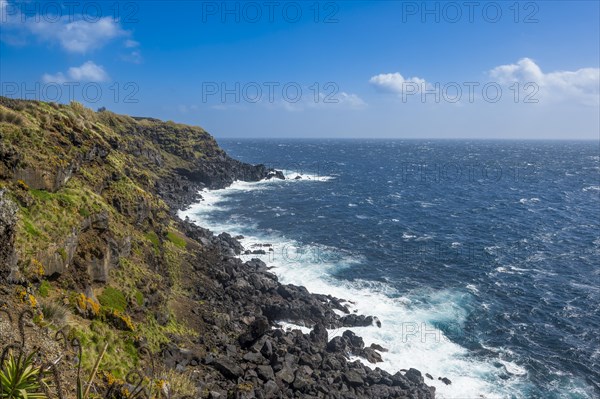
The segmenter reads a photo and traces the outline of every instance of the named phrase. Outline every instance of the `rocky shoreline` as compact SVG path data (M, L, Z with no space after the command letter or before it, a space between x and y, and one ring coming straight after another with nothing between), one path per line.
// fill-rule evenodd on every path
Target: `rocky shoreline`
M236 383L249 382L257 389L253 392L260 398L312 398L395 398L434 399L436 389L427 385L421 372L412 368L391 374L377 367L386 349L376 345L366 347L362 338L347 330L329 341L327 329L370 326L376 329L379 322L375 315L359 315L350 312L343 299L310 293L303 286L282 285L262 260L255 259L245 262L237 257L247 252L237 239L226 233L216 235L188 220L181 220L181 225L186 235L203 244L202 255L210 254L209 268L203 261L197 268L208 274L215 283L212 291L197 291L198 299L212 306L226 309L233 320L238 319L243 333L239 335L235 345L223 345L220 354L210 354L198 361L219 371L210 384L212 397L220 398ZM198 201L198 197L189 194L189 189L183 197L174 192L162 196L170 200L171 209L183 209ZM198 190L204 186L213 189L225 188L232 183L230 175L219 174L216 179L203 184L194 184ZM310 334L303 334L300 330L284 331L277 326L283 320L311 328ZM257 176L272 177L274 172L262 169L258 174L243 175L241 180L258 182ZM184 367L189 360L174 350L171 362L174 367ZM350 361L350 356L358 357L374 365L370 367L359 361ZM190 185L181 182L170 187ZM338 315L335 310L343 312L344 316ZM277 171L278 178L284 177Z

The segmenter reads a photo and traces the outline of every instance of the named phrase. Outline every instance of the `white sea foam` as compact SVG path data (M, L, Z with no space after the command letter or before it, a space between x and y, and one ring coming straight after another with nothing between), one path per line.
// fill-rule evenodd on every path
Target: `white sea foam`
M310 292L328 294L341 298L351 298L350 309L361 314L377 316L383 325L380 329L374 326L350 329L363 338L367 346L375 342L390 351L382 353L385 362L375 365L391 373L414 367L433 376L434 380L427 379L426 383L436 387L436 397L441 399L468 398L504 398L520 390L514 387L523 383L518 365L509 362L495 363L471 357L465 348L450 340L446 334L435 326L442 324L448 326L453 334L460 334L467 316L463 303L469 295L463 292L449 290L409 292L402 295L389 284L360 280L350 282L334 278L333 273L360 263L362 257L332 248L315 244L305 245L269 231L257 232L251 224L229 221L218 223L209 217L213 211L227 209L229 196L240 191L273 189L282 181L272 180L267 182L249 183L236 182L228 189L202 192L203 201L180 213L180 217L186 217L218 234L225 231L233 235L243 235L242 244L246 249L257 243L270 243L273 249L265 255L242 255L241 259L248 260L254 257L262 258L278 276L281 282L305 286ZM307 333L312 326L298 326L283 320L281 324L285 328L298 328ZM344 329L329 330L329 338L343 334ZM436 378L445 376L453 382L447 386ZM505 380L498 376L509 371L513 376ZM407 238L416 238L411 234L405 233ZM468 290L477 291L474 286ZM302 179L293 182L309 181Z
M590 191L600 191L600 186L595 186L591 185L593 186L588 186L583 188L582 190L585 192Z
M540 202L540 199L538 198L531 198L529 199L525 198L521 198L519 201L519 203L524 204L532 203L536 203Z
M467 284L466 287L468 290L475 294L479 293L478 287L472 284Z
M332 180L336 178L335 176L327 176L316 174L307 173L303 173L296 171L287 170L283 170L282 172L287 180L300 181L304 180L305 181L317 181L324 182ZM253 182L249 184L254 184Z

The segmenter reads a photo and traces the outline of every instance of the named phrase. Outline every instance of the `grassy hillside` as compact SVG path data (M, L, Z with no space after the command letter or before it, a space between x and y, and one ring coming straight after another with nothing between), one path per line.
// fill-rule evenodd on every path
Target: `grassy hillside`
M181 308L189 300L188 281L182 281L201 246L180 231L168 205L157 193L165 187L193 194L204 181L190 181L185 177L186 171L196 171L213 162L227 162L228 158L212 137L201 128L143 118L135 119L107 111L95 112L77 103L66 105L0 98L0 185L4 206L16 208L14 231L5 234L6 245L15 249L2 259L1 278L14 284L4 286L0 299L11 309L32 308L38 328L63 329L72 337L77 337L85 348L82 366L89 370L105 343L110 344L100 369L107 378L122 378L139 363L137 347L143 344L156 353L167 342L191 340L199 334L198 326L191 325L188 314L180 318ZM5 334L2 341L16 339L16 335Z

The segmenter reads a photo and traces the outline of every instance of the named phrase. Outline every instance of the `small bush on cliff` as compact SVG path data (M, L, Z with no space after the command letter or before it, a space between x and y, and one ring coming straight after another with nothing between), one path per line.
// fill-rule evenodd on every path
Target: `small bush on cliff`
M41 283L39 289L38 287L38 292L41 297L44 298L48 297L51 287L50 283L46 280L43 280Z
M91 298L87 297L85 294L81 293L79 295L75 294L74 297L70 298L70 302L75 305L75 309L78 313L84 317L92 319L96 317L100 314L100 304L99 304Z

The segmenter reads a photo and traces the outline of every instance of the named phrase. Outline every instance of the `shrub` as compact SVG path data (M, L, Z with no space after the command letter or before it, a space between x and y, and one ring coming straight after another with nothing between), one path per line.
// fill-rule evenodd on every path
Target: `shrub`
M41 297L44 298L48 297L51 287L50 283L46 280L43 280L41 283L39 289L38 287L38 292Z
M100 305L93 300L82 293L81 293L75 297L76 302L76 308L84 317L93 318L100 314Z
M117 310L114 309L106 312L106 318L115 328L126 331L135 331L135 327L131 318L127 315Z
M18 188L19 188L26 191L29 190L29 186L21 179L19 179L18 181L17 179L17 184Z
M19 126L24 126L26 123L25 118L17 113L7 109L4 109L0 108L0 123L3 122Z

